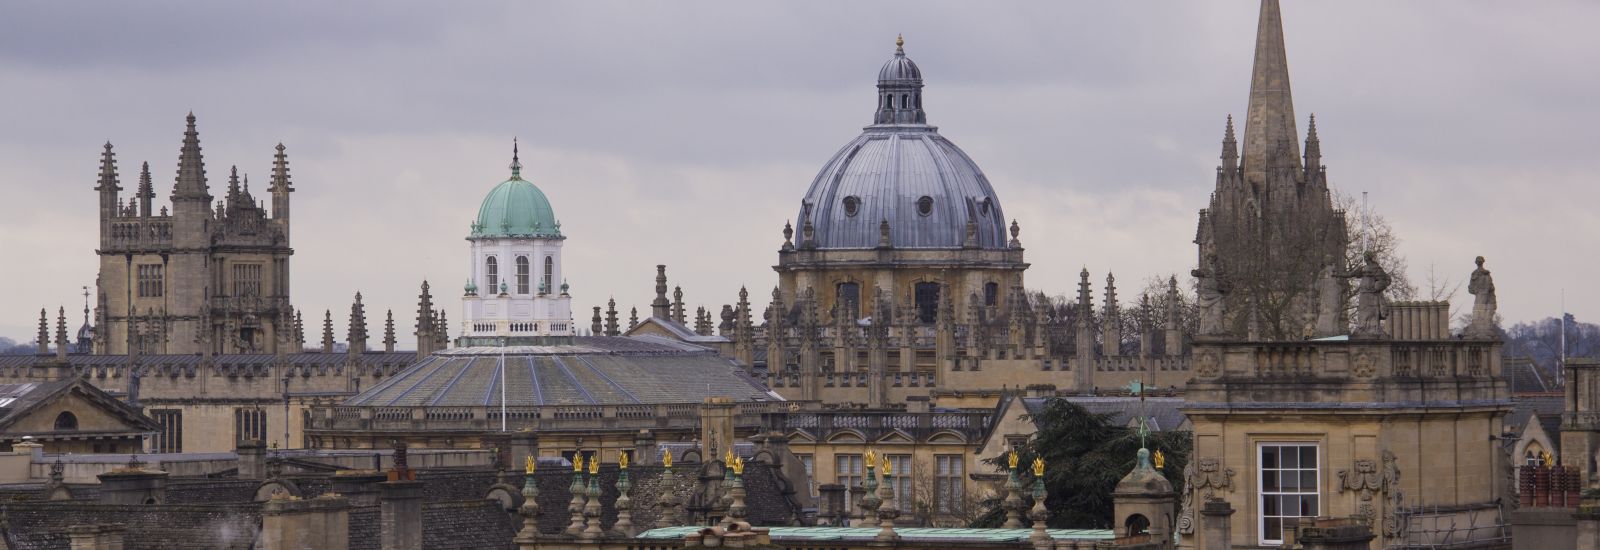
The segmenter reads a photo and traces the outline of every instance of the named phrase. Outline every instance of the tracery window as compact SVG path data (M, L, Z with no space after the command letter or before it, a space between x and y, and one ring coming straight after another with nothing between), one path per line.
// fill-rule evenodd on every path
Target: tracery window
M233 264L232 269L233 296L260 296L262 266L258 264Z
M142 264L137 266L137 293L139 297L161 297L164 293L164 266L160 264Z

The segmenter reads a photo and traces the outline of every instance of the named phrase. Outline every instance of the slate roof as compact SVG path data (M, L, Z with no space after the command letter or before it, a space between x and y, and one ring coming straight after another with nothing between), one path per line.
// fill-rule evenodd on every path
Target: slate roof
M1560 389L1549 376L1530 359L1522 358L1509 360L1505 364L1506 379L1507 378L1512 394L1545 393L1559 391Z
M1141 405L1139 398L1131 397L1072 396L1060 398L1081 406L1093 414L1110 414L1112 423L1116 425L1128 425L1138 417ZM1143 406L1152 420L1151 431L1158 431L1178 429L1185 426L1186 416L1178 409L1184 405L1184 399L1173 397L1146 397ZM1043 410L1045 403L1051 398L1022 398L1029 415L1036 415Z
M97 404L111 414L120 418L135 430L158 431L160 426L139 411L79 378L69 378L54 381L0 384L0 433L9 433L12 424L32 413L35 409L69 392L78 392L86 399Z
M708 349L663 338L600 337L576 337L571 345L544 346L476 347L440 351L345 402L353 406L482 406L500 403L502 360L506 379L505 389L508 406L671 404L676 403L699 403L709 396L730 396L736 401L781 401L725 358Z
M1537 419L1545 433L1550 436L1555 444L1559 445L1561 417L1565 409L1563 397L1559 396L1540 396L1536 397L1514 397L1512 401L1513 408L1504 421L1505 425L1521 433L1531 418L1537 415Z

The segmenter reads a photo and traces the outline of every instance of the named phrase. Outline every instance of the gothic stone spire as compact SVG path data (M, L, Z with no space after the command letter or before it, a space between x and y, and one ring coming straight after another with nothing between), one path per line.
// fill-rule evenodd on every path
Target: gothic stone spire
M392 310L386 310L385 333L384 341L385 347L385 351L391 353L395 351L396 338L394 326L394 320Z
M666 265L662 264L657 266L657 273L655 281L655 298L652 302L652 316L663 319L671 318L671 303L667 297L667 278L665 274Z
M268 190L272 197L272 218L286 224L290 216L290 203L289 194L294 191L290 181L289 170L285 146L281 143L276 145L271 180Z
M1300 160L1291 93L1279 0L1262 0L1256 40L1254 62L1245 130L1243 168L1246 181L1258 188L1266 184L1267 173L1285 160L1298 164Z
M148 162L142 162L141 167L137 196L139 203L139 211L141 217L147 217L151 216L152 208L152 203L155 196L149 168Z
M196 119L192 112L187 117L187 127L181 148L177 174L172 196L173 200L193 200L208 205L212 197L209 195L200 143L196 126Z
M331 316L331 310L325 310L325 318L323 330L322 349L322 353L333 353L335 344L332 321Z

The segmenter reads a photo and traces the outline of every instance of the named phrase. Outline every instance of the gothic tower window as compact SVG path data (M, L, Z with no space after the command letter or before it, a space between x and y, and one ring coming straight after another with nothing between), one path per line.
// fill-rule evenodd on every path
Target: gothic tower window
M996 306L998 301L998 284L994 282L989 282L984 285L984 302L986 306Z
M836 302L839 308L840 314L847 316L851 319L860 319L860 288L858 283L852 282L845 282L837 285L836 292Z
M138 286L138 297L163 297L163 284L164 266L160 264L143 264L137 266Z
M259 296L261 286L261 264L234 264L232 268L233 282L233 296Z
M553 287L553 256L546 256L544 262L544 268L543 279L546 292L550 292Z
M485 269L487 286L491 294L498 292L498 288L499 282L497 260L495 256L489 256L485 262Z
M940 289L940 285L935 282L920 282L915 284L915 303L919 321L926 324L936 321Z
M516 267L516 284L517 288L516 292L519 294L529 294L529 288L530 266L527 256L519 256L515 259Z

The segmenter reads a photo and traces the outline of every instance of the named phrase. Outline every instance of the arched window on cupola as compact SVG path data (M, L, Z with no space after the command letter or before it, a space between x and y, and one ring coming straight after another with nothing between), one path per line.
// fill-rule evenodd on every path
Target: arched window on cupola
M515 261L516 263L516 282L518 294L529 294L530 261L526 256L518 256Z
M542 287L545 292L551 292L553 288L553 256L546 256L544 259Z
M489 256L485 261L486 286L489 290L489 294L494 294L499 292L498 288L499 284L497 258L493 256Z

